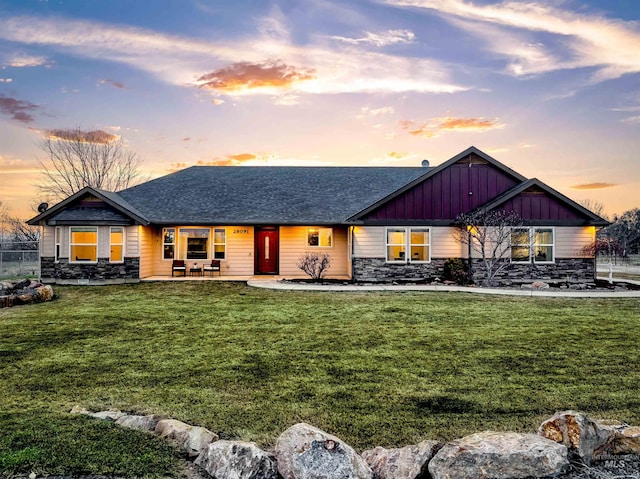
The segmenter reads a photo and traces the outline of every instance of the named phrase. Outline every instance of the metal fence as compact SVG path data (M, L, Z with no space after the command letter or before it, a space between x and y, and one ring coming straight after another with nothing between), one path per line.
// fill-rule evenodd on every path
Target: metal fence
M0 242L0 279L16 279L28 277L37 278L40 276L39 245L38 241L22 241L20 242Z

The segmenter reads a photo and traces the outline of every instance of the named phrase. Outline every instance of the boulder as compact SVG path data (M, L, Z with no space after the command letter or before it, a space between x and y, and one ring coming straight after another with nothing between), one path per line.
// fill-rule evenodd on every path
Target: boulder
M640 427L636 426L631 427L627 427L620 432L616 432L610 446L610 452L613 454L640 454Z
M138 415L126 415L116 420L116 424L126 428L138 430L154 431L159 421L162 420L162 417L155 415L148 415L144 416Z
M105 411L102 411L94 413L88 413L88 415L97 419L112 421L116 421L120 418L126 416L126 414L118 410L109 410Z
M437 452L428 465L428 469L433 479L510 479L555 476L566 472L569 467L567 447L536 434L484 432L471 435L447 444Z
M71 409L70 414L81 414L88 415L91 413L87 409L79 405L76 405Z
M589 466L594 457L612 438L615 433L610 429L606 429L600 426L584 414L572 411L563 411L556 414L541 425L538 430L538 434L546 438L562 444L567 447L572 455L577 457Z
M362 456L372 470L376 479L416 479L420 477L426 477L428 462L442 445L437 441L424 441L416 445L412 445L400 448L388 449L379 447L363 452Z
M255 479L277 479L278 475L276 463L273 458L257 447L254 443L223 440L219 440L208 445L200 454L194 462L214 478Z
M531 283L531 288L535 290L540 290L549 289L550 287L551 286L547 283L542 281L533 281L535 282Z
M27 278L24 279L14 284L13 289L18 290L24 289L29 287L31 280Z
M39 302L49 301L53 299L54 294L53 289L50 285L41 285L35 289L36 295Z
M372 479L373 475L363 458L357 454L353 449L338 438L305 423L299 423L289 428L280 435L276 442L275 449L279 473L285 479L330 479L334 478L347 479Z
M155 429L155 433L161 437L170 439L174 441L187 452L190 457L196 457L212 442L217 440L218 436L214 433L202 427L190 425L180 421L172 419L165 419L158 422Z

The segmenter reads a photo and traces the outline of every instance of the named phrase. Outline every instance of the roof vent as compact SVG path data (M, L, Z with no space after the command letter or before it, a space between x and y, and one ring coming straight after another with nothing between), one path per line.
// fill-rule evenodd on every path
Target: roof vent
M430 165L429 160L425 159L423 161L422 159L421 166L424 167L429 167Z

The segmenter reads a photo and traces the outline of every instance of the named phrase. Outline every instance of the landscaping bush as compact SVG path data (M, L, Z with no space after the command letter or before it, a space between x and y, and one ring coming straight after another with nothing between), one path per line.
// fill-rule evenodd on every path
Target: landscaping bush
M453 281L457 284L465 286L471 284L473 281L471 275L463 261L458 258L450 258L444 262L444 280Z

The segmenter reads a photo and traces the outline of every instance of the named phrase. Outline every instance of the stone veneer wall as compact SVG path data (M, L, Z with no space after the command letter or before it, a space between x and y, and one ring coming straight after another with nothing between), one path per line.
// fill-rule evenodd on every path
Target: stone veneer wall
M41 277L43 282L49 282L62 283L82 279L91 281L120 282L126 282L139 281L140 273L139 257L125 257L123 263L110 263L108 258L98 258L97 263L87 264L69 263L68 259L62 258L56 263L54 257L41 257Z
M594 259L586 258L571 258L567 259L558 259L552 264L511 264L497 276L498 285L508 285L525 281L538 281L594 282L596 274ZM353 279L357 282L423 281L431 281L436 278L442 279L445 258L435 258L429 263L405 264L387 263L384 258L353 258ZM481 284L484 271L480 260L473 260L474 281Z

